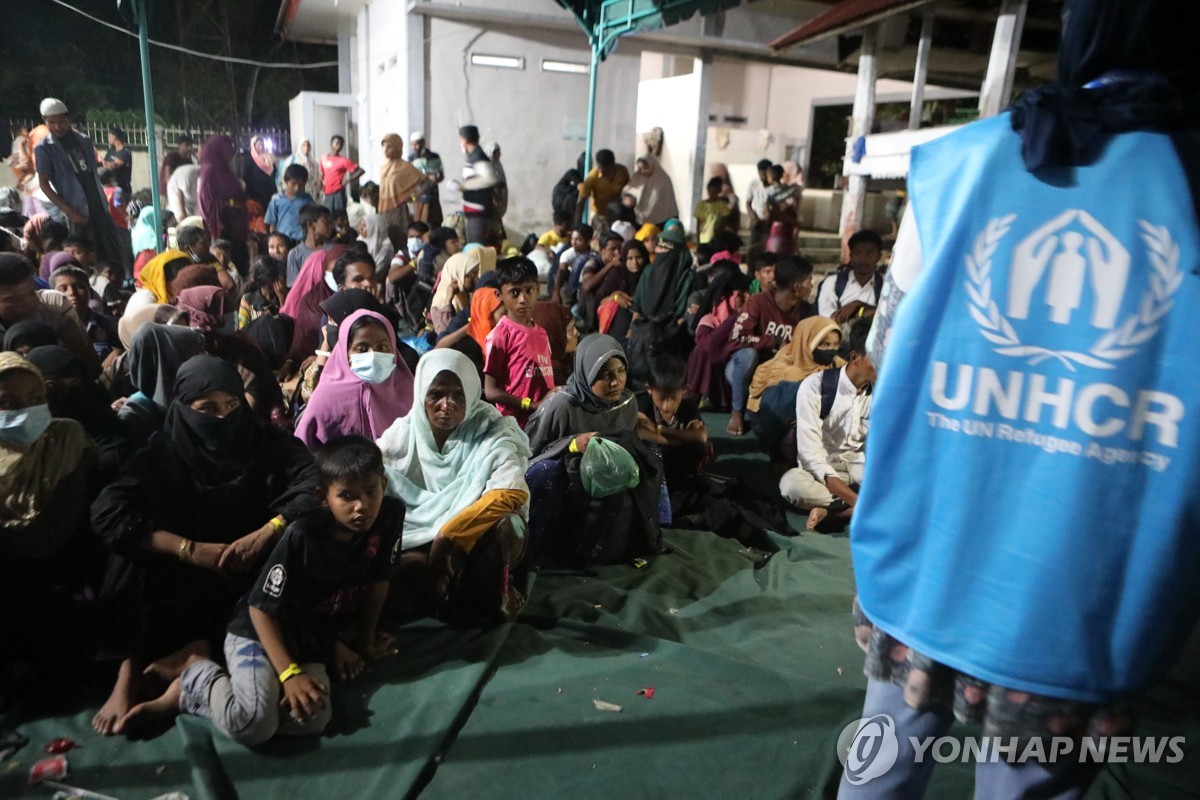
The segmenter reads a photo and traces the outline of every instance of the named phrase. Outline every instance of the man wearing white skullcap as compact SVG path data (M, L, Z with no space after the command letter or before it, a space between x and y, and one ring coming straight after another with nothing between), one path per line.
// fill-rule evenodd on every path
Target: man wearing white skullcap
M97 170L98 161L95 148L87 136L73 129L66 104L57 98L45 98L40 105L41 114L49 133L34 149L35 165L41 187L50 203L46 210L54 218L67 222L72 235L90 239L100 259L129 268L131 257L129 246L123 242L113 220Z
M406 159L432 181L429 189L419 194L413 204L412 220L427 223L432 229L440 226L443 220L438 187L444 178L443 166L439 155L426 148L425 133L416 131L409 135L412 151Z

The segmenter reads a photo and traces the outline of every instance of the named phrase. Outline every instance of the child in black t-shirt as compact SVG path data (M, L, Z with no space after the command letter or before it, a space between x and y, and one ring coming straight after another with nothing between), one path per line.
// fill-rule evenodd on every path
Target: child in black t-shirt
M695 400L684 398L686 383L686 364L673 354L657 357L653 362L647 391L637 395L639 417L638 430L641 440L658 444L662 451L667 487L671 490L685 483L696 474L708 459L709 450L706 427Z
M394 640L376 627L388 590L389 571L399 551L404 514L403 502L385 496L386 481L381 452L364 437L348 436L328 442L316 455L323 507L290 523L265 564L257 582L240 602L230 622L224 648L227 668L201 656L190 656L181 674L158 704L174 701L180 710L209 718L217 729L241 744L258 745L276 734L305 735L321 733L331 718L328 666L338 678L351 679L362 671L366 662L394 653Z

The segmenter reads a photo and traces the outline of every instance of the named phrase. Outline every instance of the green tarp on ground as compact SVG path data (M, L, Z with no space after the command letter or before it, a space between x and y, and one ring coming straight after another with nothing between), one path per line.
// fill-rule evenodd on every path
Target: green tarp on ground
M848 619L853 584L846 536L768 537L761 545L778 550L759 569L741 543L703 532L676 530L666 534L672 551L642 570L617 565L581 573L545 571L538 575L527 611L516 625L486 632L449 630L428 622L401 630L402 657L337 690L335 722L328 735L309 742L275 742L251 752L214 735L206 722L191 718L149 741L131 742L91 735L83 699L69 695L20 728L34 741L18 755L19 769L0 764L0 797L51 797L52 791L22 787L34 751L56 736L70 736L85 745L70 755L74 783L124 800L143 800L176 789L197 798L403 798L667 798L832 798L840 772L833 746L843 726L858 716L865 681ZM1184 761L1176 765L1112 765L1088 794L1090 800L1172 800L1200 795L1200 752L1186 744ZM1200 743L1200 645L1195 647L1143 703L1141 735L1181 735ZM709 429L721 440L716 470L739 475L764 492L778 480L746 438L732 441L722 435L724 419L708 416ZM971 767L954 763L937 768L928 798L958 800L971 795ZM595 700L622 706L620 712L596 709ZM961 727L955 733L979 735L978 729ZM652 686L653 699L636 693Z

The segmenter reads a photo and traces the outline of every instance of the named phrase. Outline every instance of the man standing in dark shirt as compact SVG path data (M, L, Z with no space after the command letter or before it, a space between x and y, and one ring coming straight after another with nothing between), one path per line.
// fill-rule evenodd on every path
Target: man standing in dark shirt
M93 242L99 259L130 269L131 256L128 246L122 241L109 211L107 201L97 175L96 150L87 136L73 130L66 104L55 98L47 98L42 101L40 109L49 133L35 149L35 162L40 185L53 207L51 214L68 223L72 235L84 237Z
M127 146L127 135L121 128L114 126L109 129L108 138L109 148L104 157L104 163L113 173L116 179L118 187L122 189L126 197L132 197L131 178L133 157Z

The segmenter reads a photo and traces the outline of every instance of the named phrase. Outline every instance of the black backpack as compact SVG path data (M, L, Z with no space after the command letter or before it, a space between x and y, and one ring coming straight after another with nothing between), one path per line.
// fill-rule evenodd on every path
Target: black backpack
M843 265L838 267L835 275L826 277L818 291L818 298L825 281L834 280L835 306L841 308L841 299L847 287L853 272L852 267L848 265ZM874 276L874 289L877 306L880 297L884 281L884 274L877 270Z

